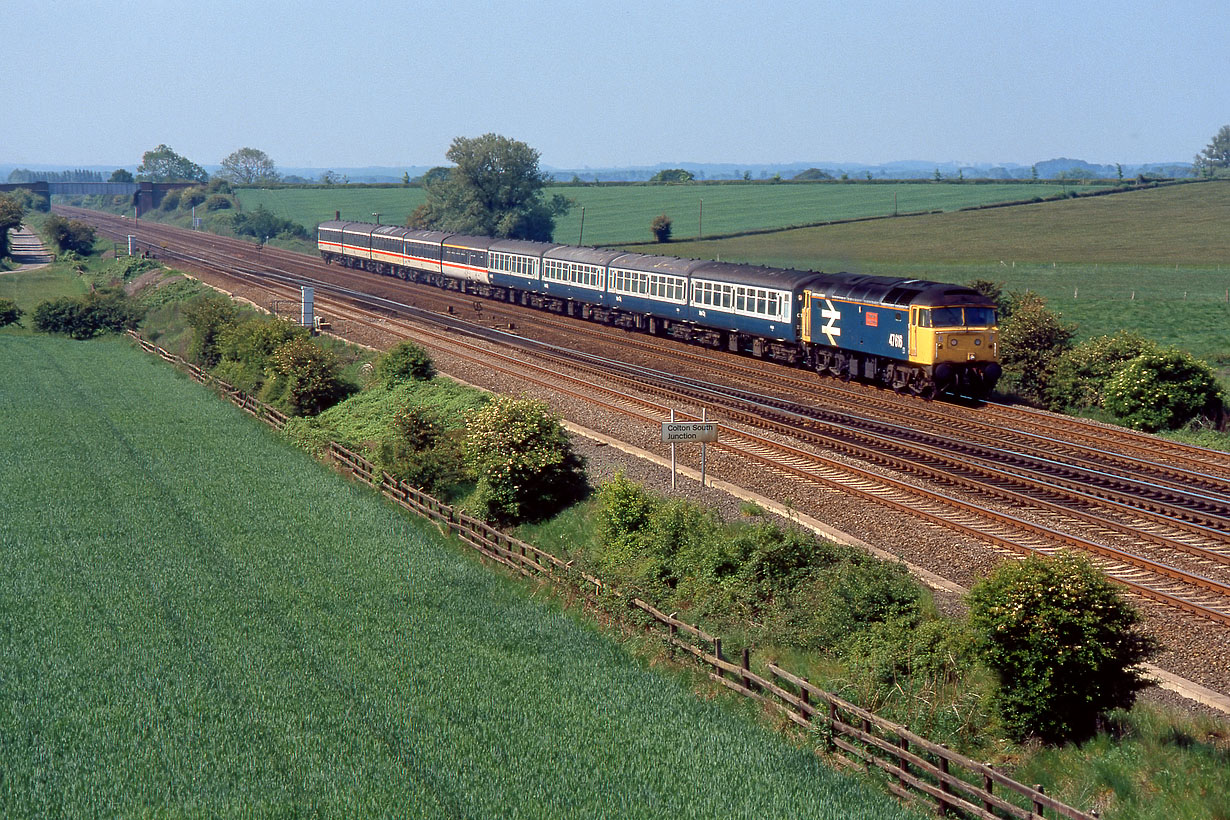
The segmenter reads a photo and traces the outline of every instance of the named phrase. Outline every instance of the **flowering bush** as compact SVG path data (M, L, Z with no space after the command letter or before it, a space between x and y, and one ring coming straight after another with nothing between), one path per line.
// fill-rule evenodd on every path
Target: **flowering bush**
M1146 353L1155 353L1160 349L1156 343L1135 332L1122 331L1112 336L1101 336L1084 341L1062 354L1057 361L1055 372L1048 386L1049 405L1051 410L1061 411L1067 408L1083 409L1103 406L1106 384L1125 363Z
M1019 740L1032 735L1051 743L1085 739L1095 732L1099 718L1112 709L1129 708L1145 683L1137 666L1157 650L1154 641L1134 631L1139 617L1104 576L1083 557L1064 552L1053 559L1034 557L1002 567L975 587L969 595L971 626L978 637L980 656L999 679L994 699L1008 732Z
M1108 381L1105 388L1104 407L1133 428L1148 431L1179 428L1200 414L1216 412L1223 399L1211 367L1181 350L1171 348L1166 350L1145 353L1121 366Z
M474 505L479 515L501 524L544 519L587 492L583 460L573 452L566 432L545 403L498 396L468 420L464 452L466 463L478 480Z

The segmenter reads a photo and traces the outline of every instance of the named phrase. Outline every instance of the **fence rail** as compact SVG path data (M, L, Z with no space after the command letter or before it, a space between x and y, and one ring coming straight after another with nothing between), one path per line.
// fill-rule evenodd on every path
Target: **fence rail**
M799 726L824 732L829 754L867 770L878 769L890 776L889 789L903 798L932 800L939 816L957 815L988 820L1044 818L1044 812L1071 820L1093 820L1097 815L1083 812L1047 796L1041 786L1024 785L988 765L954 752L818 687L767 660L763 664L767 677L753 670L751 647L742 648L738 664L725 657L722 638L668 614L639 598L632 597L555 556L460 511L383 471L361 456L332 441L327 450L328 459L354 477L380 490L387 498L462 540L481 554L528 577L551 581L599 597L621 598L629 609L642 613L663 641L687 654L708 671L711 680L777 710ZM280 430L288 416L131 332L143 349L186 369L194 380L214 387L247 412Z

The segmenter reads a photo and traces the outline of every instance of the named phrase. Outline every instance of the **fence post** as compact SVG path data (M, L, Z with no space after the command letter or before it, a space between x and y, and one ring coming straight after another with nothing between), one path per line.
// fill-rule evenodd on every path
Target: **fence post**
M902 774L898 779L900 784L903 789L908 790L909 788L905 775L909 775L909 767L904 756L899 756L899 768ZM898 746L902 752L908 752L909 746L909 742L903 734L898 737ZM909 728L903 725L903 729Z
M938 767L941 775L947 776L949 772L949 762L947 757L942 754L938 756ZM941 817L946 817L948 813L948 802L942 797L938 798L937 814ZM951 787L943 777L939 785L942 793L946 795L953 793Z
M828 700L828 717L829 723L827 735L827 746L830 753L836 749L835 737L838 731L836 727L837 719L837 709L835 701L830 698Z
M1033 810L1039 817L1043 817L1044 807L1042 803L1035 799L1033 801ZM1040 784L1035 784L1033 788L1041 794L1045 794L1044 787Z
M722 652L722 642L720 637L715 637L713 640L714 654L718 661L723 661ZM719 677L724 677L724 672L720 666L717 669L717 673Z
M983 790L989 795L993 794L994 781L990 775L984 773L983 778ZM983 799L983 807L985 811L990 812L994 809L994 805L990 800ZM993 768L991 764L987 763L985 765L988 769Z
M742 667L746 672L750 670L750 648L744 647L742 651L742 656L741 663ZM745 688L750 690L752 687L752 682L746 674L742 678L742 683Z

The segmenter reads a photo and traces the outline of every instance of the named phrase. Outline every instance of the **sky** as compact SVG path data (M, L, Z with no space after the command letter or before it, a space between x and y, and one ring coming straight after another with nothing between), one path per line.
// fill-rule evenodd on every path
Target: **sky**
M143 153L162 143L208 167L242 146L262 149L281 167L441 166L453 138L493 132L530 144L546 167L580 169L695 162L749 164L808 162L883 163L900 160L1025 165L1062 156L1103 163L1190 161L1230 119L1230 37L1223 0L1075 0L1008 3L985 0L814 0L799 2L699 0L518 0L236 2L232 0L0 0L0 60L7 83L0 118L0 163L137 166Z

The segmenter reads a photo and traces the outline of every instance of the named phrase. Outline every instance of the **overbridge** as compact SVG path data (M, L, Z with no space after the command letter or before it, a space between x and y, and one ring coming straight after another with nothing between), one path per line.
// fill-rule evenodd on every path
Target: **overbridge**
M21 189L28 190L36 196L42 197L49 205L51 195L80 196L131 196L137 217L159 206L168 191L198 185L196 182L57 182L35 181L24 183L0 184L0 193Z

